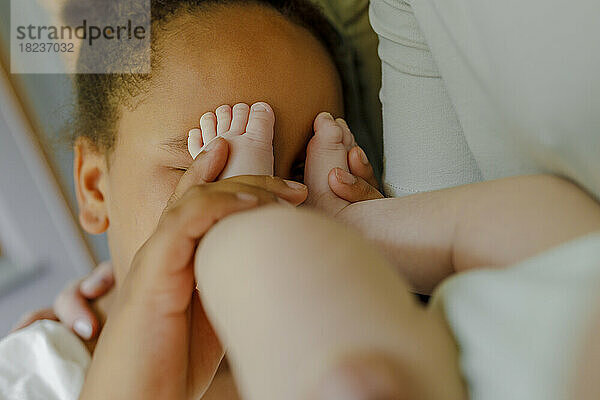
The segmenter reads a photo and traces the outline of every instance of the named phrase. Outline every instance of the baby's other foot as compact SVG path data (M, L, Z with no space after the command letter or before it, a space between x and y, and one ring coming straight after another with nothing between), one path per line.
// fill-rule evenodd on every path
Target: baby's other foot
M215 113L210 112L203 115L200 120L200 124L203 142L205 145L218 136L225 138L229 143L229 155L228 162L219 179L242 175L273 175L274 158L273 153L273 139L275 118L273 110L267 103L259 102L250 107L243 103L236 104L232 109L229 105L223 105L216 109Z
M350 184L354 183L355 178L349 173L348 162L348 152L356 145L355 140L345 121L341 119L334 120L330 113L321 113L315 118L314 126L315 134L308 144L305 171L305 182L309 190L307 205L320 209L330 214L335 215L350 203L340 198L332 192L329 186L329 172L336 167L336 178L341 181Z

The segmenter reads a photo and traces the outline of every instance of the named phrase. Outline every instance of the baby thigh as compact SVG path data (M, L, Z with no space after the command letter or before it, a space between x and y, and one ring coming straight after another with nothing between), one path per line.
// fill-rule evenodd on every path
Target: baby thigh
M413 398L464 399L464 391L458 371L456 347L441 318L424 310L410 295L406 285L373 247L350 230L319 214L281 207L266 207L227 218L212 229L202 241L196 254L195 265L196 276L204 307L228 353L240 391L244 399L307 399L314 389L331 370L356 355L378 354L394 365L405 390ZM430 385L433 377L437 385Z

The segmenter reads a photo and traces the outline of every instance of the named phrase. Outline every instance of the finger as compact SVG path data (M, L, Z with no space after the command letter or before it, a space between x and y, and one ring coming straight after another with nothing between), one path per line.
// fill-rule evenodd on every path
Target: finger
M339 168L335 168L330 171L328 178L330 188L337 196L351 203L369 200L380 199L384 197L378 190L363 179L355 176Z
M114 277L112 264L108 261L100 263L97 267L92 270L91 274L82 280L79 287L80 293L86 298L90 300L95 299L107 293L114 285Z
M89 340L97 335L99 328L99 323L97 318L91 308L90 304L84 296L80 293L79 288L80 284L79 281L70 285L60 293L55 302L54 307L54 311L56 315L63 324L70 328L79 336L84 340Z
M142 250L143 258L138 265L149 264L157 268L145 268L138 276L150 283L155 292L174 290L172 287L161 287L166 281L174 282L173 276L186 270L190 263L198 241L212 226L225 217L234 213L248 210L257 207L262 201L269 202L275 201L269 193L265 192L261 200L258 195L246 191L231 193L221 191L211 190L210 186L195 186L188 191L177 203L163 213L160 220L156 231L144 245ZM193 284L193 278L188 282L187 276L183 276L183 284ZM189 299L180 305L185 307ZM171 277L165 280L165 276Z
M189 306L190 298L194 288L193 258L198 242L211 227L222 219L234 213L249 210L263 204L276 202L277 197L267 191L241 184L223 184L223 181L194 187L187 191L179 201L163 212L156 231L137 253L124 284L124 292L130 293L132 304L144 304L156 314L171 315L185 313ZM221 191L226 186L231 192Z
M192 327L190 331L189 348L189 357L193 360L215 360L213 361L207 361L203 363L203 368L212 375L216 373L220 363L224 355L224 350L217 336L205 311L198 291L195 289L190 306L190 317ZM202 388L192 387L189 393L198 393L202 391ZM201 380L195 380L196 384L204 386L205 382ZM208 396L209 398L216 399L212 396ZM231 399L227 395L226 399ZM203 395L202 398L206 399Z
M267 190L260 186L249 184L231 179L227 179L217 182L209 183L204 185L204 190L233 194L243 196L250 195L257 198L259 205L264 205L272 203L278 203L290 207L294 207L293 203L284 199L271 191ZM287 190L292 191L296 190L302 192L302 189L294 189L286 184ZM296 182L281 180L292 185L296 184ZM301 184L299 185L303 187L305 185ZM268 177L268 179L272 179L272 177ZM290 197L289 195L285 197Z
M16 331L24 328L39 320L51 320L58 321L58 319L54 312L51 308L46 308L29 313L21 317L19 321L11 328L10 333L12 333Z
M216 115L212 112L207 112L201 116L200 120L200 124L202 135L203 143L208 143L217 136L217 126L216 128L217 120Z
M245 175L243 176L238 176L226 179L222 182L229 182L242 183L251 186L257 187L272 193L278 197L283 199L296 206L302 204L306 199L308 195L308 190L306 185L298 182L287 180L277 177L262 175Z
M378 187L378 182L376 178L372 167L365 152L358 146L354 146L350 151L348 155L348 163L350 171L352 174L365 180L366 182L375 187Z
M207 144L194 161L180 180L177 185L172 196L168 201L167 208L178 201L189 188L195 185L200 185L205 183L214 181L220 174L223 170L227 162L229 150L227 141L223 138L217 137L212 142Z

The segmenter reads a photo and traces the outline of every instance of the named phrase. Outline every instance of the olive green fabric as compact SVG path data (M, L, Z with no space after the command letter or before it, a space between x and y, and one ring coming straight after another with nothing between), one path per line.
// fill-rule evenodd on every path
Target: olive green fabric
M355 135L358 142L366 151L379 179L382 169L383 140L382 129L382 109L379 97L379 92L381 85L381 62L378 56L378 38L370 25L368 12L369 0L313 0L330 20L344 39L348 51L349 63L345 63L345 70L346 86L351 88L346 92L347 102L346 118Z

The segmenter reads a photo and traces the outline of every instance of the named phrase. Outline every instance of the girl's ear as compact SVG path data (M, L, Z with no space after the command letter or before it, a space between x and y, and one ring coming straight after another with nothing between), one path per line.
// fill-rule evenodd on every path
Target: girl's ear
M76 141L74 148L74 179L76 195L79 208L79 220L82 227L86 232L93 234L100 234L106 231L109 225L108 213L106 199L106 183L108 171L104 155L88 139L80 137Z

